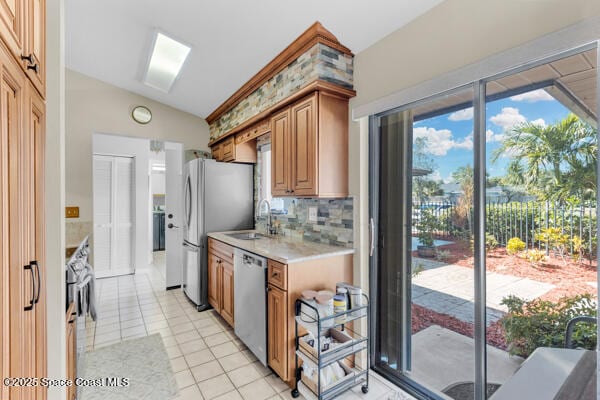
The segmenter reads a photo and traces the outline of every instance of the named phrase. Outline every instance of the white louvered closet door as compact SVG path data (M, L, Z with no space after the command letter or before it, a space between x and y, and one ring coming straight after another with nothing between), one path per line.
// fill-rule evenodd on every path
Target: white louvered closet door
M94 155L93 175L94 221L94 268L98 277L115 276L134 272L133 243L133 204L135 183L134 178L134 159L129 157Z

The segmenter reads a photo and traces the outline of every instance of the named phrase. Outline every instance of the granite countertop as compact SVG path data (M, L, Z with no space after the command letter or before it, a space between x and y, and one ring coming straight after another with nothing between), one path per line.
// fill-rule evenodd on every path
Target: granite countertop
M256 232L252 230L247 230L243 231L221 232L208 233L208 236L237 248L286 264L302 262L328 257L352 254L356 251L352 248L341 247L306 241L293 240L284 236L268 237L267 236L254 240L245 240L232 238L226 234L231 233Z

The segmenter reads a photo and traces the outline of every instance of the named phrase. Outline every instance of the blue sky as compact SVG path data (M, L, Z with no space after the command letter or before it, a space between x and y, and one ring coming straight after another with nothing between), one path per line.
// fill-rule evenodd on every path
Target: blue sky
M503 176L509 160L505 157L501 157L495 164L491 160L493 151L500 147L504 132L510 129L517 124L527 121L548 125L563 119L569 114L569 110L541 89L489 103L486 111L487 127L487 171L490 176ZM413 132L414 137L425 137L427 141L427 152L434 160L437 168L430 176L435 179L441 179L446 182L451 181L452 172L462 166L473 163L473 110L472 108L415 122Z

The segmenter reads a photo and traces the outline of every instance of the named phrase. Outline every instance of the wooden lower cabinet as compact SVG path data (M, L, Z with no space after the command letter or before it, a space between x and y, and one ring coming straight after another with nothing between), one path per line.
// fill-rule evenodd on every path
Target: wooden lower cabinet
M219 241L209 238L208 267L208 302L223 318L223 319L233 327L234 325L234 278L233 255L233 248Z
M211 306L218 312L220 308L219 306L220 302L220 282L219 277L220 265L221 259L217 256L210 252L208 254L208 301Z
M71 303L67 311L66 318L66 348L67 360L66 358L67 373L66 378L74 382L76 378L76 362L77 358L76 339L76 324L77 316L75 310L75 304ZM73 400L76 398L77 390L77 386L73 385L67 387L67 400Z
M234 326L234 269L233 265L227 262L221 262L221 282L222 286L220 315L232 326Z
M282 264L272 260L268 260L269 270L267 277L268 283L267 308L267 332L268 364L290 387L294 387L295 367L295 302L304 290L335 290L337 282L352 282L353 255L343 255L290 264Z
M267 303L268 316L267 320L268 328L267 334L268 352L268 365L285 381L289 381L288 370L287 353L286 339L288 335L287 328L287 306L288 296L286 292L270 284L268 285Z

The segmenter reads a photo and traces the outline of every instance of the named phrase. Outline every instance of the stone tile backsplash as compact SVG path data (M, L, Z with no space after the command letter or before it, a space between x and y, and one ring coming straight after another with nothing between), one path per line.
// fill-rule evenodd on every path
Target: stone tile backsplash
M252 117L269 108L314 81L321 79L348 88L353 89L353 57L339 51L321 43L317 43L278 73L224 114L210 125L210 139L213 140L221 136Z
M350 197L342 199L330 199L286 198L288 215L272 215L273 224L278 227L278 232L288 237L333 245L348 247L353 247L353 222L354 212L353 207L354 199ZM266 218L261 217L256 220L257 230L266 231ZM309 210L312 206L317 208L317 221L309 221ZM293 214L289 214L290 208L296 209Z

